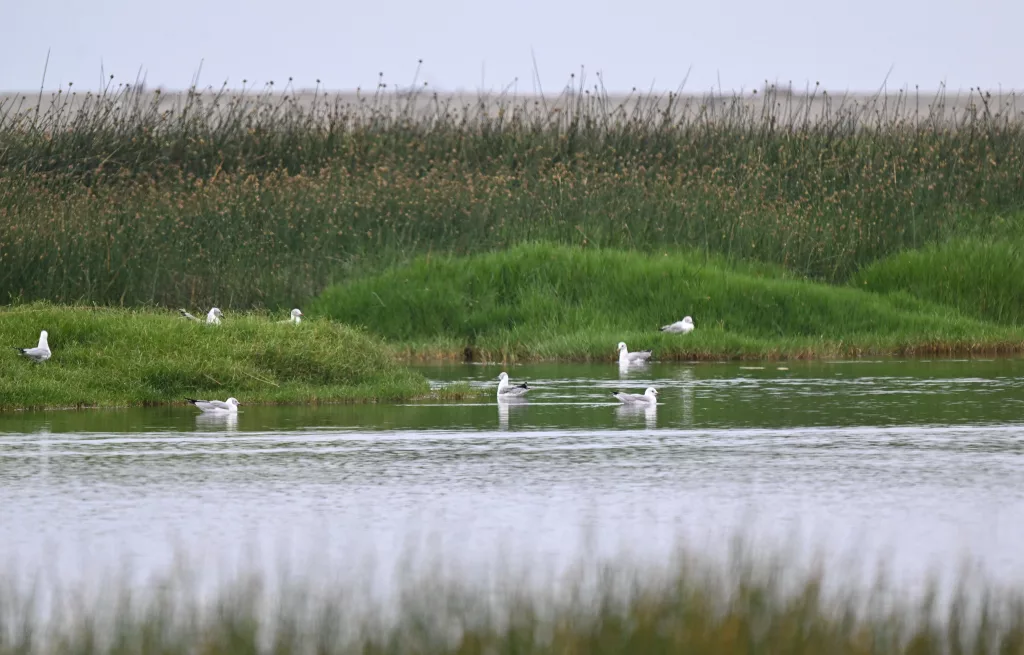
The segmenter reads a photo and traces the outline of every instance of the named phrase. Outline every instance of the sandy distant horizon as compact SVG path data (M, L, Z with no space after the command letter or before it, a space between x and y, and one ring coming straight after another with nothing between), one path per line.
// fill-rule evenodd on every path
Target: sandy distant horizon
M901 93L908 94L933 95L944 93L948 96L963 95L977 91L979 87L917 86L884 86L862 89L831 88L823 84L779 83L763 83L755 88L709 88L700 90L693 88L652 90L639 86L626 90L603 90L604 95L613 98L626 98L632 95L657 96L672 94L684 97L703 97L709 95L733 96L759 94L772 85L777 92L784 92L797 96L827 93L832 96L869 97L880 95L896 96ZM500 88L489 89L461 88L445 88L426 86L411 87L406 85L387 83L382 92L406 94L413 90L421 93L460 97L492 96L539 97L541 93L519 89L513 84ZM375 87L334 88L305 86L287 88L288 95L327 94L334 96L354 96L358 93L364 95L376 92ZM68 85L58 88L49 87L29 89L0 89L0 98L23 96L51 95L68 90ZM261 94L271 89L273 94L285 94L281 83L271 86L267 85L225 86L223 90L227 93ZM190 88L165 85L142 84L144 90L171 94L184 94ZM995 96L1024 95L1024 89L1000 88L979 88L983 92ZM568 85L554 86L542 93L547 97L559 96L568 89ZM98 92L94 85L73 85L73 90L79 93ZM215 85L204 85L199 89L204 92L219 91L223 88ZM583 91L595 92L594 85L588 85ZM119 83L116 88L133 83Z
M399 89L332 91L310 89L270 90L266 87L238 90L203 87L200 91L205 100L220 94L222 104L240 98L251 101L258 98L289 99L306 108L319 101L351 108L356 112L383 109L430 120L443 113L483 110L493 116L502 108L539 109L552 114L574 109L579 103L620 116L671 110L672 115L680 118L728 116L738 109L755 116L766 110L766 99L770 97L773 113L811 120L841 112L867 119L882 117L924 117L955 121L963 118L965 112L988 113L1024 120L1024 92L1010 91L989 92L984 98L976 91L941 90L928 92L916 89L879 92L838 92L800 88L774 88L770 96L762 89L740 92L673 93L665 92L598 93L566 89L542 94L527 93L442 91L426 87ZM36 91L0 93L0 115L33 111L40 103L44 111L55 101L66 102L66 92ZM184 105L188 92L143 86L139 91L144 104L155 102L160 111L177 109ZM86 95L97 95L95 90L72 87L76 101ZM114 94L124 90L124 86L112 88Z

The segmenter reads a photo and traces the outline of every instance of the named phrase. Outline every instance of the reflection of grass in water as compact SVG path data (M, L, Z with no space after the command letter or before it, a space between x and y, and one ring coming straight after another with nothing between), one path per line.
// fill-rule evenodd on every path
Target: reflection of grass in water
M734 556L725 567L698 557L680 557L664 569L640 569L620 564L584 566L552 585L523 587L513 577L499 578L488 588L428 577L408 579L394 607L385 610L352 586L331 586L322 575L284 583L273 594L260 576L247 577L204 600L196 590L174 578L133 594L124 586L106 585L96 597L65 595L48 620L39 616L32 595L12 585L0 586L0 655L115 653L400 653L918 653L1024 653L1024 606L1020 592L962 584L949 601L940 603L934 590L915 598L903 598L884 579L872 588L833 586L819 568L801 572L776 560L758 563L750 556Z

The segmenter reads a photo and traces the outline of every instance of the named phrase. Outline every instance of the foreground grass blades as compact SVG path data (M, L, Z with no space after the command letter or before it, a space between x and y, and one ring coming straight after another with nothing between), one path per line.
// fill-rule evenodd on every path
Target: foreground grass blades
M0 585L0 655L206 654L219 655L267 653L375 654L398 653L483 655L491 653L550 654L737 654L761 653L946 655L950 653L1018 655L1024 652L1024 602L1019 591L968 579L946 604L930 593L905 595L881 578L875 589L843 588L843 581L778 562L732 560L727 568L697 557L682 558L666 566L639 569L620 562L578 568L579 572L537 590L510 574L496 577L492 587L427 575L402 577L400 599L384 608L364 588L325 576L244 577L206 598L186 576L159 579L150 587L134 591L112 579L94 593L58 594L51 607L40 612L39 597L13 584Z
M656 359L815 357L873 354L1006 353L1024 348L1024 332L967 316L952 308L915 299L903 293L879 294L795 279L773 266L729 265L725 260L696 253L647 256L639 253L536 244L519 246L503 252L465 257L422 257L406 265L327 289L310 307L315 313L361 326L388 339L405 357L463 357L467 347L474 357L486 360L525 359L615 360L615 344L624 340L631 350L654 349ZM658 327L690 314L698 327L689 335L660 333Z
M307 321L299 325L278 323L281 317L229 314L220 327L191 322L169 311L133 311L33 304L0 310L0 345L13 346L35 343L40 329L49 330L53 358L39 365L26 360L12 349L0 353L0 409L41 407L121 406L183 402L183 397L216 398L238 397L243 403L325 402L405 399L430 394L428 381L395 362L379 340L346 326L325 321Z

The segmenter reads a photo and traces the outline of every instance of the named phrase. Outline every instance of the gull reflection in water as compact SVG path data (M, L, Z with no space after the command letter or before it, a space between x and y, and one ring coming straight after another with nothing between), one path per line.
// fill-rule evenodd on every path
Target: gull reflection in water
M634 362L625 362L619 361L618 366L619 374L620 378L624 377L628 377L630 373L642 373L646 374L648 369L647 363L646 361Z
M230 432L237 431L238 417L238 412L211 413L205 412L195 416L196 428L206 430L224 430Z
M695 391L695 376L692 368L685 368L678 377L685 382L680 390L682 414L682 424L688 427L692 427L694 419L693 414L693 410Z
M657 405L653 403L631 403L629 404L622 404L616 407L616 415L620 420L631 421L643 416L645 423L647 429L655 429L657 421Z
M509 412L511 406L518 406L525 405L529 402L525 398L519 397L514 397L510 398L499 398L497 402L498 407L499 429L506 432L509 428L508 424L509 420Z

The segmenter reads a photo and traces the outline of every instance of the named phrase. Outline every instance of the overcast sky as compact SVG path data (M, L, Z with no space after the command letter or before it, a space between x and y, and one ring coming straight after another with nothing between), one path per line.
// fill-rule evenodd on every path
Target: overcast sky
M916 86L931 90L945 82L948 88L1024 89L1024 0L859 0L742 0L695 2L688 0L520 0L513 2L472 2L468 0L379 0L363 2L315 0L0 0L0 90L39 89L48 48L51 52L45 83L48 89L73 81L78 88L96 89L103 69L121 81L133 81L141 66L150 87L186 88L202 61L201 85L283 82L291 75L297 86L308 87L319 77L330 90L373 88L381 71L389 83L410 84L420 58L424 61L419 81L441 90L498 90L517 81L520 92L533 91L533 52L545 91L558 91L584 65L590 83L600 71L609 90L676 89L690 70L687 91L756 89L768 79L801 87L820 81L828 90L877 90L891 68L889 87Z

